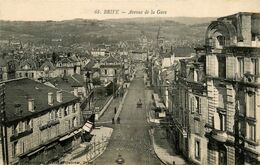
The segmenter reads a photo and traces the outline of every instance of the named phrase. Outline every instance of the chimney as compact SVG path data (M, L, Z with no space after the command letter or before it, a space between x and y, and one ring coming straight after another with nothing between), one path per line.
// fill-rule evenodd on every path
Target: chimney
M48 103L49 105L53 105L54 100L53 99L53 93L52 92L48 92Z
M57 94L57 102L61 103L63 99L62 96L62 91L57 91L56 96Z
M28 111L33 112L34 112L34 99L30 98L28 100Z

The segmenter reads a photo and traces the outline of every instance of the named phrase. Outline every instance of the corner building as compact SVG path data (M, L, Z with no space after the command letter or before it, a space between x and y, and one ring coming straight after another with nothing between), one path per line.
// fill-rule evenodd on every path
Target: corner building
M260 57L260 13L238 13L236 14L219 18L210 24L206 32L206 78L208 102L208 116L205 128L208 141L208 165L221 165L246 164L254 165L260 163L260 112L260 67L259 63Z

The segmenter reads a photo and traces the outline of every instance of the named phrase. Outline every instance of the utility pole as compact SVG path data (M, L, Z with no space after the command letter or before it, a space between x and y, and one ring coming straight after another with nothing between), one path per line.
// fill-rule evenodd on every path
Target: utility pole
M0 132L1 136L1 143L2 149L3 163L4 165L8 165L9 164L8 159L8 154L7 137L7 133L6 122L5 105L5 86L4 84L0 84L0 124L1 128Z

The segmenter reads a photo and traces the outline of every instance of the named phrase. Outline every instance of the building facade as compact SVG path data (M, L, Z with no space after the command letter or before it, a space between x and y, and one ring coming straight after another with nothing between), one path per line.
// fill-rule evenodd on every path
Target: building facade
M81 139L82 118L79 99L73 95L66 92L63 92L32 80L24 78L22 79L17 79L3 82L5 83L5 103L6 121L5 125L7 129L7 143L5 144L7 147L5 151L7 153L9 164L35 164L48 163L58 158L75 147L80 143Z
M206 32L205 47L196 49L196 56L189 59L180 60L180 68L174 71L176 75L172 85L172 93L171 91L173 124L171 136L177 150L189 159L191 164L226 165L238 164L245 165L255 165L260 163L260 149L259 116L259 104L260 96L259 92L260 74L260 47L259 43L260 25L260 13L238 13L236 14L219 18L211 23Z
M259 141L260 137L259 128L259 104L259 85L260 81L259 76L259 71L260 67L259 62L260 47L259 43L260 21L260 13L238 13L233 15L220 18L210 24L206 33L206 63L208 106L208 118L206 126L206 136L208 139L208 165L223 164L259 164L260 158L260 145Z

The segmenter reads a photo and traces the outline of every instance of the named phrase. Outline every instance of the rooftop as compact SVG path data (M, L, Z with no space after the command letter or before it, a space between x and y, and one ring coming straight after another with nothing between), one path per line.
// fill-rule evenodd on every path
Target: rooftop
M16 79L3 82L4 84L5 82L5 92L6 98L5 96L6 114L7 120L8 122L13 121L18 121L22 119L25 119L31 116L37 115L42 112L48 111L51 108L57 107L63 104L68 103L72 101L76 101L78 98L74 96L74 95L67 92L62 92L63 96L63 102L61 103L57 102L56 97L56 93L58 89L50 87L41 83L25 78L21 78L23 79ZM28 99L30 98L34 99L34 104L35 108L33 113L28 110ZM48 102L48 93L52 91L54 100L53 105L49 105ZM23 112L18 114L15 109L15 104L19 104L22 106L20 107Z

